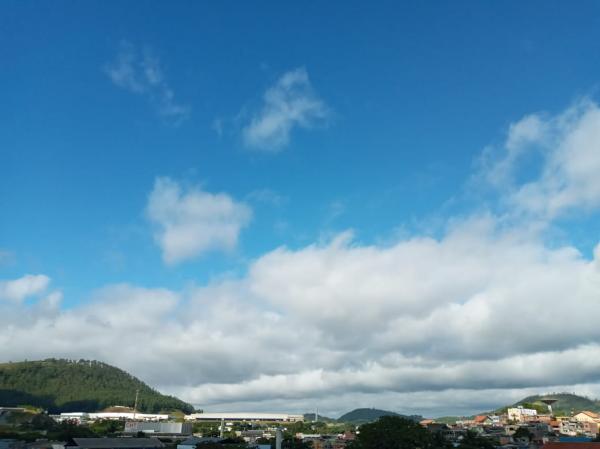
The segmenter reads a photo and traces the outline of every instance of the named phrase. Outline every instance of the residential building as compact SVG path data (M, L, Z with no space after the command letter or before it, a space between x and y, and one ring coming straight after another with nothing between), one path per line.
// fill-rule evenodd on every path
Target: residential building
M600 422L600 415L594 412L588 411L583 411L573 416L573 419L579 422L598 423Z
M529 420L532 418L537 416L537 410L533 409L527 409L520 406L518 407L508 408L507 413L508 419L509 421L524 422Z
M592 442L549 442L544 445L541 449L600 449L600 443Z

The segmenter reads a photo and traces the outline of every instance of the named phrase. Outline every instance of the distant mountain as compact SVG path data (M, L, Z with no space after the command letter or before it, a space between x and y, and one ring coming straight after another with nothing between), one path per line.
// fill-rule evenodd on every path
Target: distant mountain
M189 413L193 412L192 406L174 397L161 394L125 371L102 362L81 360L75 361L60 359L48 359L41 361L31 361L8 363L0 363L0 406L10 406L29 405L41 407L52 413L76 411L92 412L116 405L132 407L135 401L136 390L139 390L138 411L154 413L162 411L180 410Z
M375 421L384 416L399 416L417 421L422 419L422 417L416 415L408 416L389 411L371 408L360 408L344 414L336 421L354 424L358 425Z

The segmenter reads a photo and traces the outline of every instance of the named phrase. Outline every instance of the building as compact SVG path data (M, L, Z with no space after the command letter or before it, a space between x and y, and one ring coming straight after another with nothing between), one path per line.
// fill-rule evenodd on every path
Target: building
M600 422L600 415L596 413L589 411L583 411L573 416L573 419L579 422L598 423Z
M236 435L242 438L245 442L255 444L258 439L267 438L272 438L272 434L264 430L257 429L255 430L250 430L236 431Z
M161 449L165 447L163 443L156 438L73 438L75 446L66 446L70 449L152 449Z
M600 443L590 442L549 442L544 445L541 449L600 449Z
M490 416L486 415L477 415L473 420L475 425L479 425L490 426L494 424L494 422Z
M58 421L68 421L85 422L105 419L114 420L129 420L152 421L163 421L167 420L171 417L166 414L151 414L128 412L98 412L94 413L78 412L72 412L70 413L62 413L54 419Z
M507 412L508 420L510 421L523 422L528 421L537 416L537 410L533 409L527 409L520 406L513 408L508 408Z
M280 422L297 422L304 421L304 415L298 415L278 413L252 413L248 412L244 413L235 413L195 413L190 415L186 415L184 419L191 421L221 421L232 422L255 421Z
M127 433L136 433L140 432L161 434L178 435L192 435L192 423L166 422L133 421L129 421L125 423L124 432Z

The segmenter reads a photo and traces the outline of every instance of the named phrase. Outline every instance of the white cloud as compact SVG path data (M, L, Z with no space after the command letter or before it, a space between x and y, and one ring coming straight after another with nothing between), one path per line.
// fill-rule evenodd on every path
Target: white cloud
M17 302L21 302L28 297L39 294L46 290L50 282L50 278L45 275L35 275L27 274L20 278L13 280L8 280L0 281L0 300L5 300Z
M166 263L171 264L194 258L210 250L231 250L236 247L241 229L249 223L252 213L251 209L244 203L238 202L225 193L209 193L197 187L184 191L178 183L166 177L156 179L154 188L149 197L146 212L149 219L156 227L155 239L163 252L163 258Z
M389 246L367 246L356 243L345 233L328 243L292 250L281 247L257 259L242 279L219 281L183 292L118 285L98 291L89 304L51 314L0 314L0 342L6 349L4 358L59 356L100 358L134 372L153 384L208 409L276 408L306 411L318 406L323 412L339 410L341 396L348 408L376 403L385 408L415 412L421 403L431 415L450 410L453 401L463 401L460 411L476 412L478 404L500 406L526 391L547 391L555 387L593 389L600 374L600 332L595 318L600 312L600 265L598 259L587 259L572 247L549 248L541 241L519 230L500 230L491 216L456 223L441 239L411 237ZM412 404L390 404L390 397L412 399ZM497 391L492 399L485 399L486 391ZM434 404L435 392L446 399ZM573 326L561 325L566 315ZM44 347L34 343L44 336ZM27 316L27 327L20 322ZM73 341L74 332L82 337Z
M189 106L180 104L176 102L173 91L165 79L162 70L159 59L147 48L140 52L130 43L123 41L116 59L105 67L105 72L116 86L147 98L156 110L159 115L174 122L179 123L189 117L191 109Z
M276 83L264 93L262 109L252 117L250 123L243 128L243 137L245 145L256 149L268 151L278 151L289 144L291 134L294 127L311 128L319 124L323 124L329 115L329 109L312 88L307 72L303 67L285 73Z
M596 103L588 99L582 99L562 113L548 117L539 114L529 115L510 126L508 136L500 157L485 162L484 174L491 183L500 188L508 209L512 213L529 215L545 220L551 220L574 211L588 211L600 208L600 159L600 109ZM522 180L519 171L527 173L528 177Z

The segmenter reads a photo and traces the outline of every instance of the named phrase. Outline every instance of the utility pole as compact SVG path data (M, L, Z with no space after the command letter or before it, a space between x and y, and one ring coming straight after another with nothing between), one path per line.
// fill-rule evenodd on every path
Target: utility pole
M136 419L137 407L138 403L139 389L136 389L136 393L134 406L133 419L134 420Z

